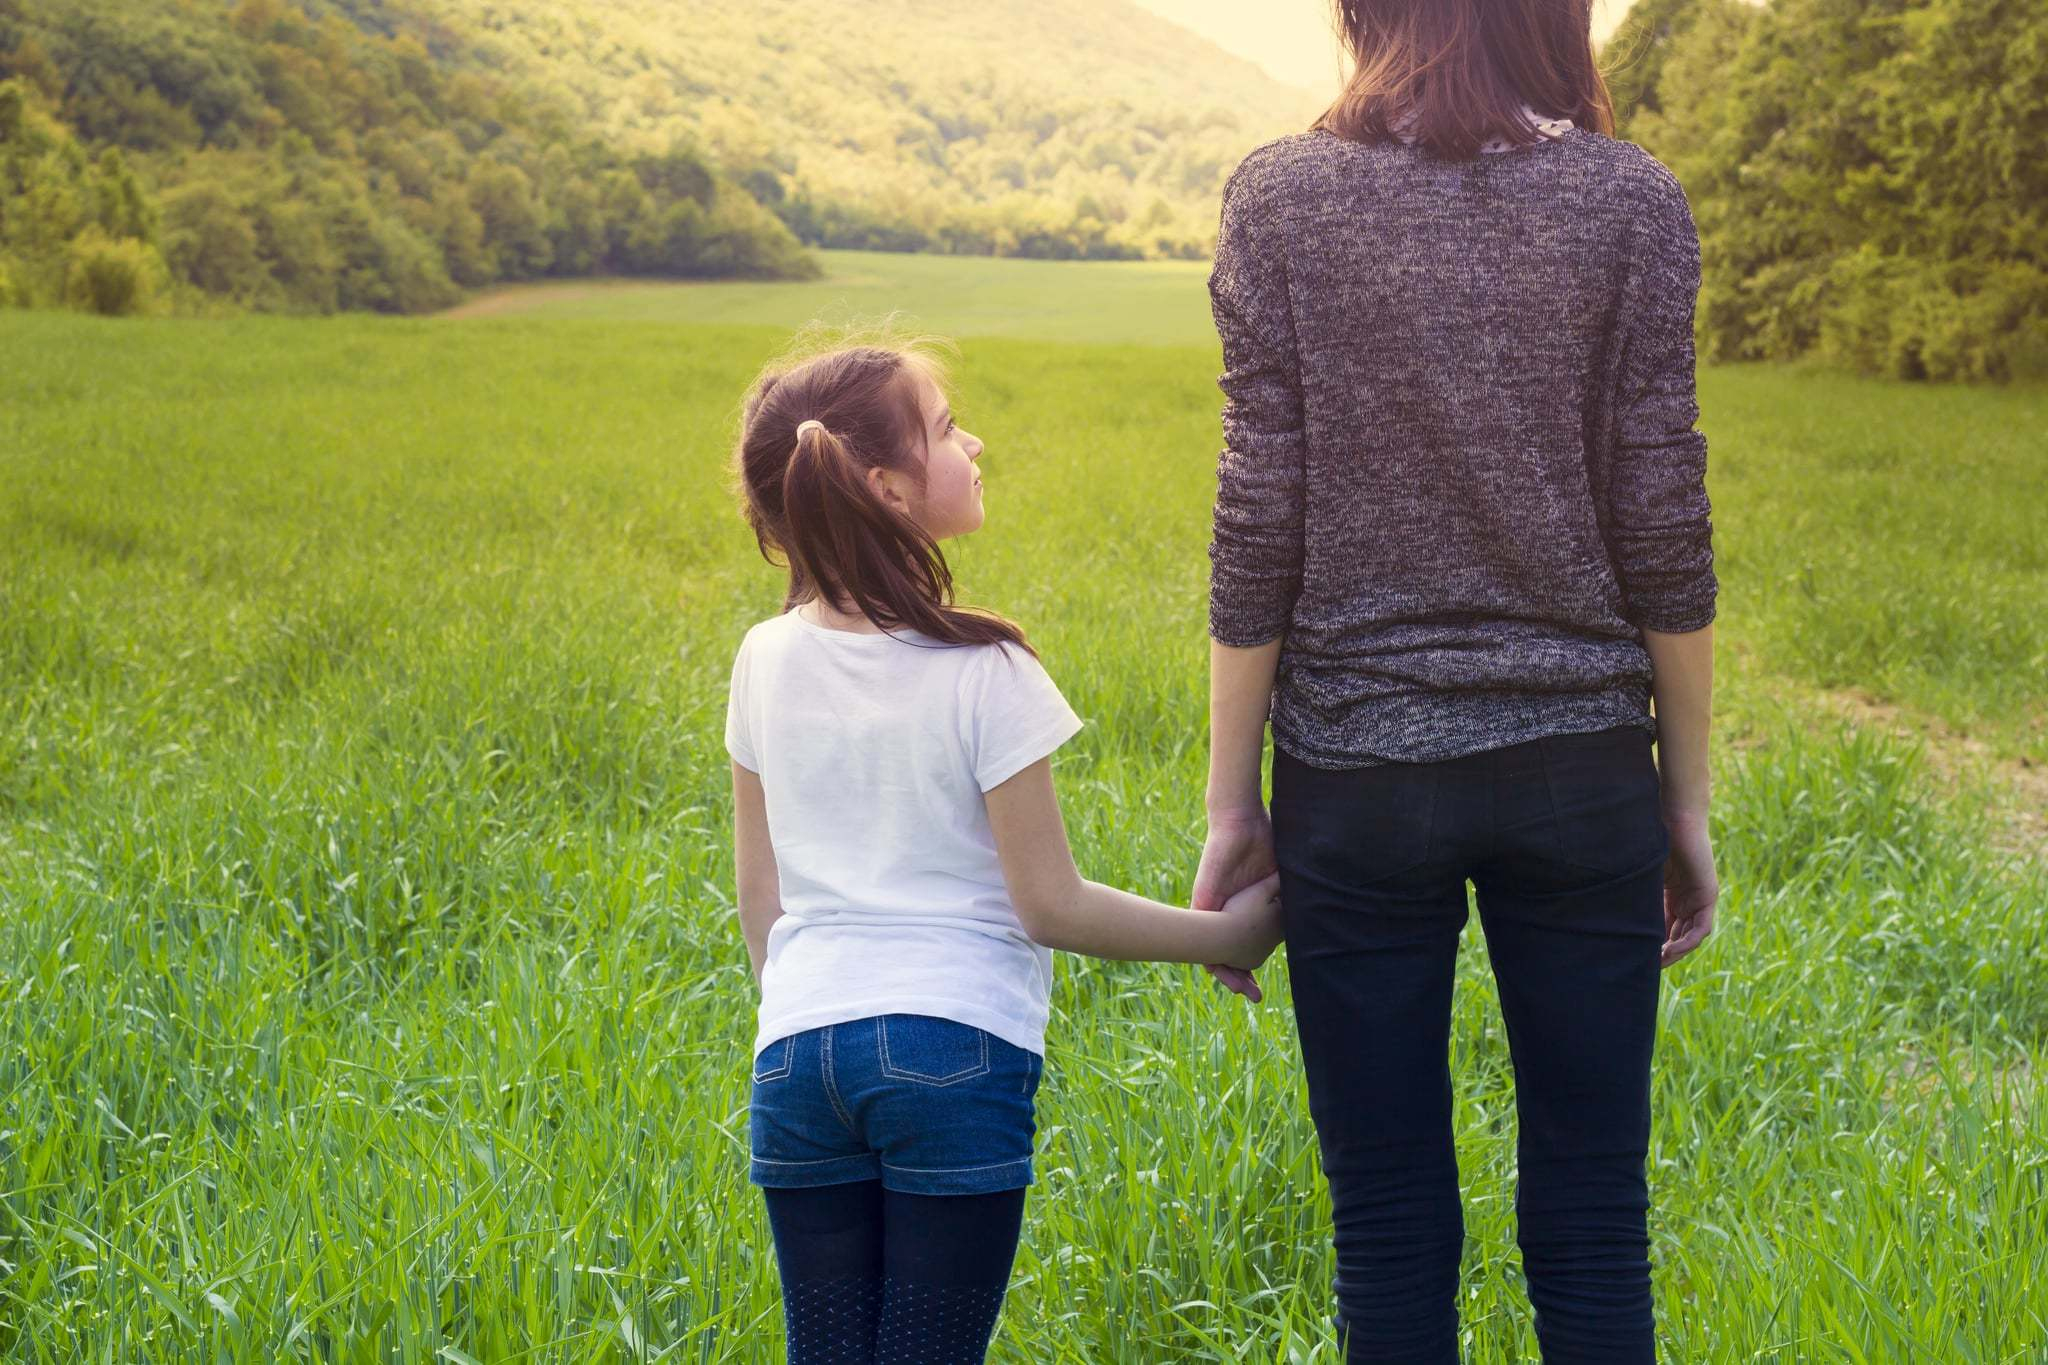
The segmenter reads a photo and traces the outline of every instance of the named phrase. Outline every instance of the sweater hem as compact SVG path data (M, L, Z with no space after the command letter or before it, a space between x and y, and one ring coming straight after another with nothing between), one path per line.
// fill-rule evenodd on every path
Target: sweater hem
M1608 703L1560 710L1445 740L1405 743L1399 741L1400 726L1373 727L1356 746L1294 730L1276 714L1273 727L1274 746L1309 767L1337 771L1397 763L1419 764L1444 761L1553 736L1596 732L1623 727L1641 728L1655 738L1658 731L1654 715L1630 696L1618 696L1586 698L1590 701ZM1385 738L1375 743L1370 736L1382 734Z

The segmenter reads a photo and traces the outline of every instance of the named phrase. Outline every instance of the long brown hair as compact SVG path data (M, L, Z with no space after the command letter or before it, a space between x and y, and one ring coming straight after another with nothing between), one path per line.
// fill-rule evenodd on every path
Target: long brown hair
M1469 160L1490 138L1501 137L1516 145L1536 143L1543 137L1522 113L1525 104L1544 115L1569 119L1576 125L1611 137L1615 128L1610 95L1595 60L1591 37L1591 0L1333 0L1335 21L1355 68L1346 88L1314 126L1359 142L1395 138L1397 121L1414 120L1407 130L1419 144L1447 160Z
M927 443L920 387L941 382L944 371L929 346L912 343L842 346L801 360L772 365L759 377L745 401L736 462L746 501L746 515L765 559L786 565L789 577L784 610L818 599L841 611L858 612L883 631L909 628L948 645L1007 643L1031 650L1020 628L990 612L954 605L954 583L944 553L922 527L884 501L870 485L867 472L876 467L901 471L923 486Z

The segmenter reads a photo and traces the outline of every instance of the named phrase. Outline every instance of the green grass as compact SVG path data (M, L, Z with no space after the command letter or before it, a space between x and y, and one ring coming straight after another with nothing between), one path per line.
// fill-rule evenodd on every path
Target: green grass
M732 647L779 593L729 505L723 462L742 384L785 337L775 329L576 319L152 323L0 316L0 1225L0 1357L25 1361L763 1361L776 1352L780 1306L759 1203L744 1182L745 1055L753 998L731 914L721 705ZM2048 596L2022 514L2042 490L2041 392L1938 391L1740 368L1706 376L1726 598L1719 840L1727 886L1723 931L1668 978L1657 1072L1653 1236L1665 1357L1674 1361L2033 1362L2048 1354L2048 1106L2038 1081L2048 1043L2048 878L1987 856L1979 814L1934 798L1911 748L1796 722L1777 675L1870 688L2038 754L2039 668ZM1189 971L1062 959L1041 1117L1040 1176L995 1357L1005 1362L1329 1361L1327 1225L1279 963L1266 1007L1249 1011ZM963 347L956 406L985 439L990 527L956 552L967 595L1020 617L1088 725L1058 765L1079 861L1091 876L1167 897L1184 895L1200 835L1204 558L1216 428L1212 351L986 340ZM1535 1358L1512 1245L1512 1075L1480 944L1466 945L1453 1042L1470 1243L1463 1311L1474 1365ZM1917 653L1886 638L1893 611L1943 643Z
M464 308L497 315L699 324L757 324L792 330L818 319L836 323L899 312L906 324L955 337L997 336L1073 343L1214 346L1206 284L1209 266L1200 262L1064 262L822 250L823 279L798 283L676 283L625 281L517 286L486 293Z

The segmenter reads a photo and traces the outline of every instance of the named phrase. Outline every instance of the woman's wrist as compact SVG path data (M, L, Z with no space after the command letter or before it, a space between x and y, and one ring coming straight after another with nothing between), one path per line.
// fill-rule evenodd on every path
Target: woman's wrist
M1660 802L1662 815L1667 826L1706 825L1709 820L1710 803L1705 794L1694 797L1669 797Z
M1205 808L1209 824L1215 826L1254 824L1266 818L1266 809L1261 792L1255 786L1249 793L1238 791L1220 794L1213 792L1205 798Z

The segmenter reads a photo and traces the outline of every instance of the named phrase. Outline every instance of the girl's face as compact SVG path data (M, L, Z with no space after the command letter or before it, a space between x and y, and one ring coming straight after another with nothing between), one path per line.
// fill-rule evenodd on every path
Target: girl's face
M982 483L976 463L984 448L981 441L955 424L946 395L930 379L919 374L920 408L923 416L926 453L924 487L918 491L906 480L891 479L884 496L899 505L937 542L972 532L983 526Z

